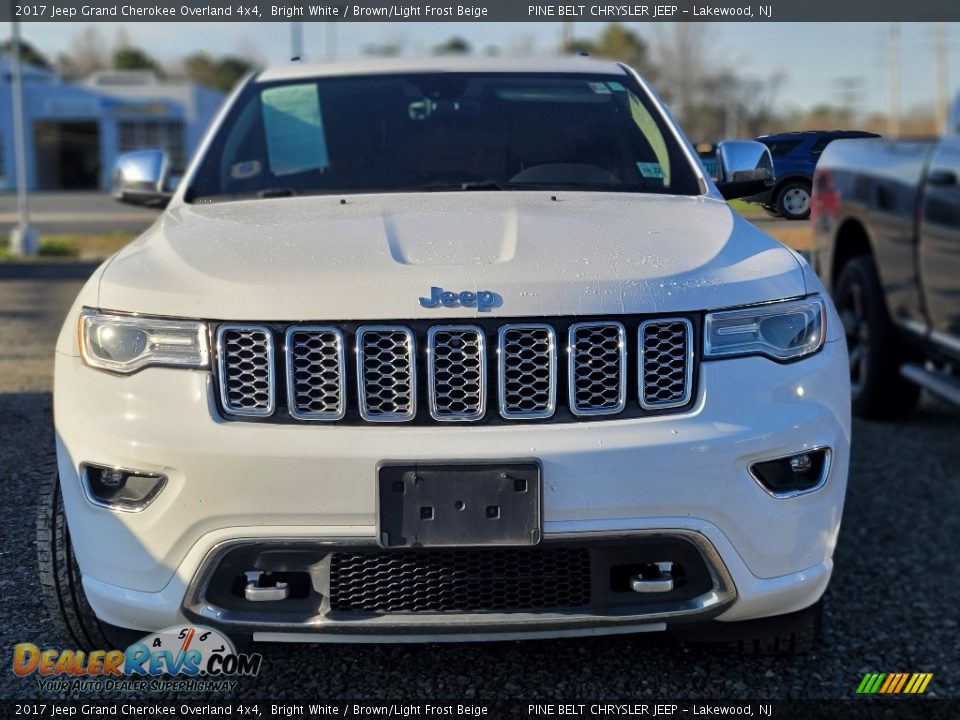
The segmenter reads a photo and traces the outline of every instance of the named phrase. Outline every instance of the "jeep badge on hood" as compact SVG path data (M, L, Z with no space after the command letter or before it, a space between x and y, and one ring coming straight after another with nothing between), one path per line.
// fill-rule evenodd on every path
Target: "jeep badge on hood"
M441 306L450 308L461 307L475 307L481 312L488 312L492 309L502 307L503 299L499 294L486 290L474 292L470 291L455 292L445 291L439 287L431 287L431 294L429 298L419 297L419 304L426 308L433 308Z

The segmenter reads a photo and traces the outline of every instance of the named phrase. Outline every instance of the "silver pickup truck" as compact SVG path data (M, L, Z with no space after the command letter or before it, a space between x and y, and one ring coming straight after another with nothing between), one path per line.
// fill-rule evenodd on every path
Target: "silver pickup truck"
M922 386L960 405L960 171L960 97L950 116L946 136L937 140L847 140L831 143L819 161L814 180L813 221L816 234L814 265L833 294L848 340L854 412L864 417L891 418L906 416L914 407Z

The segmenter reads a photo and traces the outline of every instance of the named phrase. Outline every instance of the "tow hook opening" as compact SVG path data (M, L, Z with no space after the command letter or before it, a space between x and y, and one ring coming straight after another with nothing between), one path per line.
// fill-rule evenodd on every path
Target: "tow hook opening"
M611 570L611 589L615 592L654 593L667 593L683 587L686 583L686 573L682 565L669 561L660 561L614 566Z
M307 597L310 591L310 577L308 573L302 572L265 572L261 570L249 570L236 577L233 586L233 593L251 602L272 602L290 599Z

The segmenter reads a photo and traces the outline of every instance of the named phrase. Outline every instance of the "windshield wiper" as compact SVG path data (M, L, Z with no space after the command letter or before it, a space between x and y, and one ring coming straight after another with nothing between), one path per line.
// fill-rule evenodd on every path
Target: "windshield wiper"
M257 191L254 195L258 198L268 198L287 197L300 194L300 191L289 187L276 187L272 188L268 188Z
M272 187L248 192L207 195L195 197L188 201L202 204L251 199L257 199L289 197L303 194L303 191L288 187Z
M484 191L489 190L503 190L504 186L495 181L489 180L488 181L466 182L460 184L460 189L465 191L480 190Z

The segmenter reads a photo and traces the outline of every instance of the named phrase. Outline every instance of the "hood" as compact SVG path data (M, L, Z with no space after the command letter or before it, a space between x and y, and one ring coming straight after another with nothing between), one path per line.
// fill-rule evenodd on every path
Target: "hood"
M374 320L477 316L477 308L421 307L419 297L431 297L431 287L454 292L493 291L503 300L481 314L502 317L676 312L735 306L805 294L802 268L791 252L740 217L724 203L711 198L600 193L470 192L347 196L300 197L179 206L167 210L145 234L118 253L103 273L98 302L102 309L218 320Z

